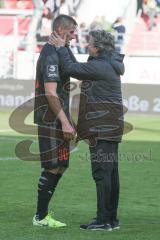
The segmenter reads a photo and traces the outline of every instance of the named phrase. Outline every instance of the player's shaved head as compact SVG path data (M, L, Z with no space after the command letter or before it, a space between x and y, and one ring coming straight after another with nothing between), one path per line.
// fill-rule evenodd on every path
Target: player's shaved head
M52 30L54 31L58 29L60 27L65 28L69 28L71 25L76 27L78 25L76 21L70 16L62 14L58 16L58 18L57 16L53 22L52 26Z

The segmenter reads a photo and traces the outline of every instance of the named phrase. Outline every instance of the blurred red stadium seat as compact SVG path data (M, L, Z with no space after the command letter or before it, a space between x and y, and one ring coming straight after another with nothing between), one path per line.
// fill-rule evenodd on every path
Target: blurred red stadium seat
M4 0L4 8L11 9L32 9L33 7L33 5L32 0Z

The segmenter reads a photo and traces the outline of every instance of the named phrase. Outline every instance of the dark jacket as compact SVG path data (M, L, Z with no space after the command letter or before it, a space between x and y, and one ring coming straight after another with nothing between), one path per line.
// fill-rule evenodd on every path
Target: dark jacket
M88 62L84 63L73 62L71 59L67 49L65 47L61 47L58 51L61 67L63 72L68 75L79 80L83 80L81 88L80 104L78 124L77 126L80 139L81 138L87 138L93 136L101 139L105 139L111 141L120 141L123 131L123 110L122 101L121 84L120 77L124 72L124 66L123 61L124 55L118 53L113 51L105 51L100 54L96 57L89 57Z

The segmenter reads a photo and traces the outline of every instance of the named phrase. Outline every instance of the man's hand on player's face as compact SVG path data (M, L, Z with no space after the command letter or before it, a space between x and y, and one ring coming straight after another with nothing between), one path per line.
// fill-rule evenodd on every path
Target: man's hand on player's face
M66 42L67 37L67 33L66 35L65 33L63 38L61 37L54 31L54 33L53 31L49 38L49 41L48 42L56 47L58 47L65 46L67 41Z

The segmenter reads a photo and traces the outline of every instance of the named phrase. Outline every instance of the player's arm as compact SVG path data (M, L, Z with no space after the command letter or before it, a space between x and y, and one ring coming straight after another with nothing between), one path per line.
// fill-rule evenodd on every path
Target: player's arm
M60 121L62 125L62 129L64 136L64 138L69 140L73 138L75 134L75 130L74 129L71 125L64 111L59 98L57 94L57 85L59 81L60 83L60 78L59 74L58 65L59 63L56 54L50 52L44 57L42 67L41 65L41 70L43 75L45 92L46 97L48 101L50 107L52 111L57 117Z
M60 121L62 125L62 129L64 136L65 139L69 140L73 139L74 135L75 135L75 131L74 129L69 122L64 111L60 102L60 100L57 94L57 82L46 82L45 85L45 91L46 97L49 103L51 109Z

